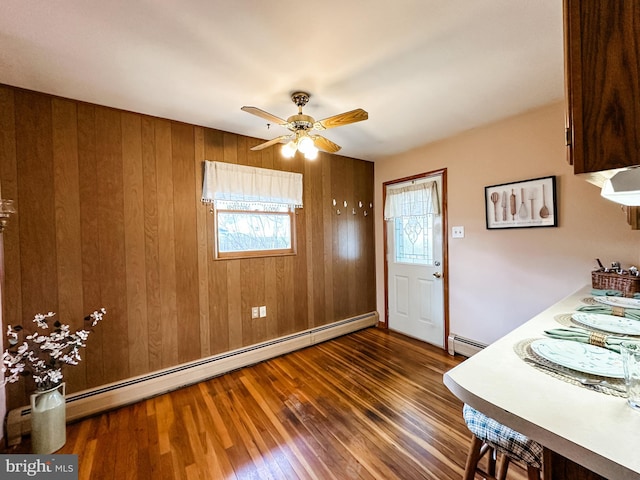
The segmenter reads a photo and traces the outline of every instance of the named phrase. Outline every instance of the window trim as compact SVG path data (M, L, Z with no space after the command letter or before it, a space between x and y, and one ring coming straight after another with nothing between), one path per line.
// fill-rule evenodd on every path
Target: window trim
M290 210L287 212L274 212L250 210L237 210L219 209L213 205L214 221L214 260L222 260L237 259L274 257L283 256L291 256L297 254L296 216L296 212ZM271 215L276 214L289 216L291 236L291 249L258 250L254 250L227 252L220 252L219 247L218 216L220 212L225 212L247 214L258 214Z

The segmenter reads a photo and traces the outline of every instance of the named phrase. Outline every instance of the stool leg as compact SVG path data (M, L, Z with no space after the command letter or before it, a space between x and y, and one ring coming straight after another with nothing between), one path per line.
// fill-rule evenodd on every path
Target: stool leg
M505 480L506 478L508 468L510 460L508 456L503 454L502 453L500 460L498 464L498 471L496 476L497 480Z
M471 445L468 452L463 480L473 480L475 476L476 468L481 455L480 454L482 442L479 438L472 434Z
M540 480L540 470L537 468L530 465L529 466L528 464L527 469L528 480Z
M494 448L490 447L488 447L488 454L487 473L492 476L495 476L496 472L496 461L498 453L497 452Z

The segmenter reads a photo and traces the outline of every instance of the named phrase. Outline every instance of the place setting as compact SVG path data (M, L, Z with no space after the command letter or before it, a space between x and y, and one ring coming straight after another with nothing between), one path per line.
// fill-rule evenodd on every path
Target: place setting
M622 312L621 315L627 313L640 319L640 299L627 297L613 296L608 296L597 296L587 297L581 300L586 305L583 307L579 307L578 310L583 309L586 307L596 307L591 309L586 308L586 311L595 309L612 312L617 312L613 309L630 309L630 312ZM617 313L611 313L615 315Z
M640 410L640 300L632 298L595 296L588 299L572 313L558 315L554 318L563 327L545 330L543 338L529 339L523 340L514 346L516 353L526 362L538 370L566 382L614 396L627 398L630 406Z

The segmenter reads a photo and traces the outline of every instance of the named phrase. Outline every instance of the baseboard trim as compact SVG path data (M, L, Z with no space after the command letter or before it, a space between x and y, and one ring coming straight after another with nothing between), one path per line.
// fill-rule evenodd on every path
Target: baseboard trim
M488 345L452 333L448 337L448 352L452 355L459 354L468 357L470 357L477 353L486 347Z
M378 324L379 316L376 311L365 314L250 346L136 377L71 394L66 397L66 405L67 421L69 422L156 396L221 375L225 373L316 344ZM6 430L8 445L18 445L22 437L30 432L30 405L11 410L7 415Z

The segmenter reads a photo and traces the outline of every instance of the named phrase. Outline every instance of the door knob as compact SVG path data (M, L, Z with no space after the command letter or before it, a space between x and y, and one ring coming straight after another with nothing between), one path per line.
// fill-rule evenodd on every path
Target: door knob
M439 272L435 272L434 274L433 272L433 276L437 278L441 278L442 276L443 275Z

